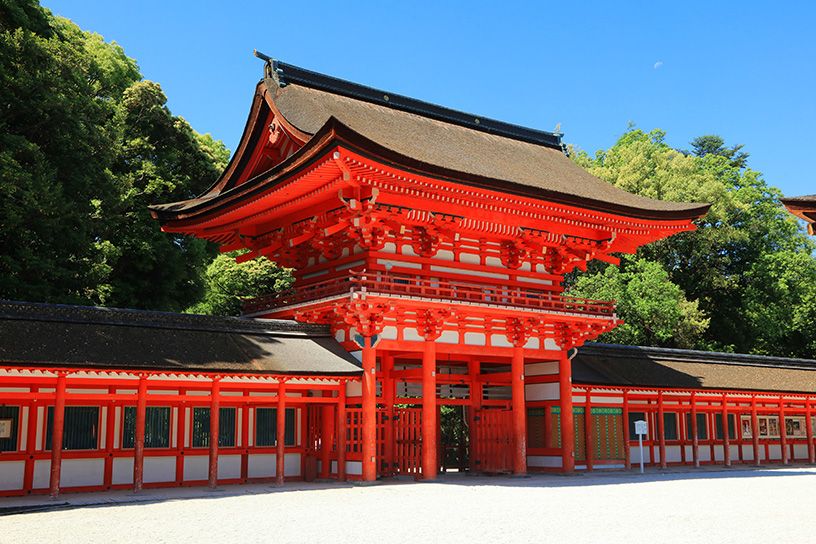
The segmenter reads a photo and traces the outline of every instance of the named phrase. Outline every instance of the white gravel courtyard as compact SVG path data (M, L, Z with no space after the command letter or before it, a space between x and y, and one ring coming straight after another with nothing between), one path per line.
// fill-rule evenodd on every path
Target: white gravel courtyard
M213 492L197 489L149 490L138 496L125 492L64 496L59 499L71 503L58 509L0 516L0 542L6 544L43 543L166 543L203 542L328 543L443 542L447 544L483 542L680 543L812 542L816 537L816 523L810 510L816 488L816 468L793 467L784 469L732 470L645 474L599 473L574 476L538 475L523 479L446 476L438 483L387 482L367 487L344 484L295 484L279 489L269 485L229 486ZM43 498L0 499L0 509L21 505L47 504Z

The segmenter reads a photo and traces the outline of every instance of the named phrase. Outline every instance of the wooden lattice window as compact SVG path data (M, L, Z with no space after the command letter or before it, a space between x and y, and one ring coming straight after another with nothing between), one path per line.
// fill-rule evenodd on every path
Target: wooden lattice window
M97 449L98 445L99 415L99 407L68 406L64 408L64 421L62 450L86 450ZM54 407L50 406L47 413L47 425L45 445L45 450L50 450L52 446Z
M255 412L255 445L259 447L268 446L275 446L277 442L277 408L257 408ZM296 410L293 408L285 408L284 446L296 446L296 421Z
M708 438L707 414L703 413L696 413L697 429L697 436L698 440L704 440ZM687 439L691 440L693 436L692 433L692 424L691 413L685 414L686 434Z
M145 429L144 448L168 448L170 444L170 407L147 407L145 414ZM122 448L128 449L134 447L136 422L136 407L125 407L123 421Z
M197 407L193 409L192 434L192 447L209 447L210 435L210 408L206 407ZM236 408L232 407L220 408L219 415L219 430L218 447L235 447L236 425Z
M545 448L545 436L547 431L546 424L546 412L544 408L527 408L527 435L528 447L533 448Z
M20 409L18 406L0 406L0 432L0 451L16 451L18 446L19 413Z

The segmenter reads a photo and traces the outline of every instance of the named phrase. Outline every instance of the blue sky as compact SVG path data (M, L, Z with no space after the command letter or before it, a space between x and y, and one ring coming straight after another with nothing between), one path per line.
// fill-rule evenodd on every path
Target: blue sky
M173 112L186 118L198 131L211 133L234 150L245 122L253 89L262 72L262 63L251 55L253 48L292 64L470 112L551 131L559 122L566 141L592 152L610 146L632 121L642 129L663 128L671 145L684 149L695 135L718 133L730 144L743 143L751 155L750 164L787 195L816 193L812 163L816 140L816 3L753 2L465 2L229 2L166 0L43 0L45 7L123 46L128 55L137 59L146 78L160 82Z

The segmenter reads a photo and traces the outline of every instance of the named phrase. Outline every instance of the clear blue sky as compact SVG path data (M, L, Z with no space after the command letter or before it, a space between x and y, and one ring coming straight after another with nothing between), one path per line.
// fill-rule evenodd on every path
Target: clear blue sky
M816 3L732 2L512 2L326 2L309 1L271 2L152 0L43 0L45 7L123 46L128 55L137 59L146 78L162 83L173 112L186 118L198 131L211 133L234 150L245 122L254 85L262 74L262 63L251 55L253 48L292 64L443 105L549 131L560 122L567 141L589 151L610 146L632 121L642 129L663 128L670 144L683 149L695 135L718 133L730 144L743 143L751 154L750 165L789 195L816 193L812 159L816 146Z

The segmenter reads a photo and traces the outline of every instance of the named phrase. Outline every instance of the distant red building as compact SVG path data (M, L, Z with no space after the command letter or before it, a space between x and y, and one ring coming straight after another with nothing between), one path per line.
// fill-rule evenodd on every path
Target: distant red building
M421 102L268 60L239 147L218 182L199 198L150 208L164 231L195 236L217 243L225 251L248 250L239 260L263 255L296 271L295 289L249 301L242 320L115 310L6 304L0 317L9 326L0 355L0 431L8 429L8 451L0 455L0 493L18 493L151 485L191 485L291 478L372 479L403 474L430 480L446 469L500 473L630 466L633 422L647 420L648 461L654 464L813 460L811 402L814 362L603 345L575 349L621 323L611 302L578 299L562 295L562 275L595 259L616 263L615 253L633 253L639 246L690 229L709 206L651 200L625 192L588 174L565 155L560 135L529 129Z
M782 202L790 212L806 222L808 229L808 233L814 235L814 230L813 226L816 221L816 195L807 195L809 196L792 197L782 199Z

